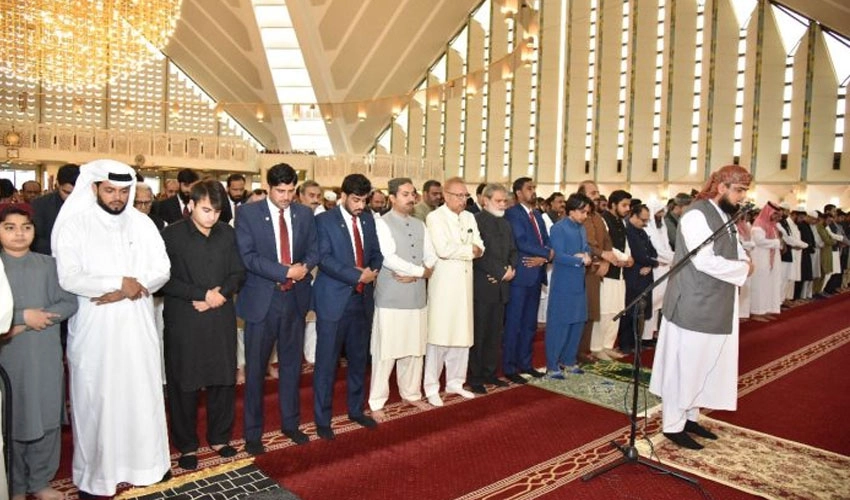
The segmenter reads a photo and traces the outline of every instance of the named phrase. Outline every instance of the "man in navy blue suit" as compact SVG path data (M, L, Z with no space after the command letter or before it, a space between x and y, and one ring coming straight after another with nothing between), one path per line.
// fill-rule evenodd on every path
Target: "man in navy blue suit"
M518 253L518 261L515 266L516 275L511 284L508 304L506 310L503 344L503 371L507 379L520 384L525 383L522 373L538 378L545 375L532 367L532 345L537 327L537 316L540 300L542 284L547 282L546 266L553 256L546 227L540 211L535 208L536 200L535 183L531 178L521 177L514 181L512 189L517 203L506 211L505 219L510 223Z
M278 395L283 433L297 444L308 443L308 437L298 429L300 422L300 395L299 390L306 314L310 306L311 293L311 270L319 261L318 241L314 218L309 208L292 202L295 196L297 173L289 164L281 163L270 168L267 173L269 192L266 200L239 206L236 227L237 246L247 272L247 279L237 299L237 314L245 320L245 339L246 377L244 403L244 435L246 451L254 456L265 452L261 440L263 429L263 394L264 376L271 351L276 341L279 365Z
M371 191L371 182L361 174L349 174L342 182L341 204L316 217L320 255L319 270L313 289L314 307L317 319L317 339L314 375L314 413L319 437L330 440L335 439L331 426L333 387L341 349L344 345L348 362L347 377L347 401L348 415L351 420L367 428L376 428L376 421L363 413L365 396L364 383L374 307L373 295L374 283L383 260L372 214L365 210L366 200Z

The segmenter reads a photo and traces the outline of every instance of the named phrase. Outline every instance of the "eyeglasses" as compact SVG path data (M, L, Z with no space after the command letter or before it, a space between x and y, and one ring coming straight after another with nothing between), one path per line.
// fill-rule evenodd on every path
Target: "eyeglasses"
M134 206L147 206L152 205L152 200L148 200L150 201L134 201Z
M448 194L464 200L470 198L470 194L466 193L456 193L445 191L445 194Z

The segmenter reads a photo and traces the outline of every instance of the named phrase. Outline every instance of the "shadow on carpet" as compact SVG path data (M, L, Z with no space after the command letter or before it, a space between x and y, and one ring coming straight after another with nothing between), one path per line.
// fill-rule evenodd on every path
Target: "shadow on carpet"
M538 379L531 379L528 384L619 412L629 414L631 409L632 393L631 382L603 376L588 371L581 375L568 375L565 380L553 380L546 377ZM643 386L638 394L638 410L640 414L646 409L660 404L660 398L650 393Z
M585 371L608 378L624 382L632 383L633 378L633 367L631 363L627 363L616 361L607 361L601 360L594 363L581 366ZM641 368L640 372L639 381L641 386L648 387L651 374L651 370L647 368Z
M114 498L121 500L131 499L142 500L181 499L199 499L228 500L232 499L255 500L299 500L296 495L281 487L279 483L269 477L261 470L253 464L253 459L244 459L176 477L164 483L142 488L134 488L123 492Z

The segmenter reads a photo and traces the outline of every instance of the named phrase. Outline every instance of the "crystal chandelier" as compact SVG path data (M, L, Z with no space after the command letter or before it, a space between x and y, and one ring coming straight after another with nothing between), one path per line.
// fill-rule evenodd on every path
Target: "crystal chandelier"
M0 70L30 81L40 82L55 87L78 88L86 86L100 86L132 73L135 68L154 57L167 43L174 30L180 11L182 0L0 0Z

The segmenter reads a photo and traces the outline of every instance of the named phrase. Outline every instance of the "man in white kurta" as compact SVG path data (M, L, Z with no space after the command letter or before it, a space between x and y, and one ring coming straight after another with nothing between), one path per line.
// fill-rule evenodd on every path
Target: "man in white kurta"
M801 235L794 216L788 213L790 209L786 203L782 205L783 210L784 222L777 223L776 228L785 245L790 248L791 256L791 262L782 262L784 283L783 296L784 300L791 301L794 297L794 286L796 282L801 280L801 262L802 250L808 247L808 244L801 239Z
M653 268L653 280L657 281L662 276L668 272L674 255L673 251L669 244L668 233L664 219L666 211L666 204L658 200L650 200L647 205L653 218L644 228L657 254L658 267ZM652 290L652 311L651 320L645 322L641 340L652 341L660 323L655 319L661 317L660 313L667 284L666 280Z
M651 392L662 397L663 434L678 445L692 449L703 448L688 433L715 440L715 435L697 423L701 407L728 410L736 410L737 398L738 349L737 290L752 271L752 267L734 233L727 231L697 253L692 261L671 277L665 298L662 321L650 384ZM680 261L689 250L695 248L724 224L745 196L752 176L740 166L725 166L713 174L697 200L681 219L675 261ZM725 256L716 252L719 247Z
M170 263L162 240L151 219L127 203L134 199L135 173L129 166L112 160L99 160L82 166L76 187L59 213L52 235L52 245L61 287L78 296L79 310L69 322L67 353L70 375L70 395L74 438L73 481L82 493L104 496L114 495L118 484L149 485L160 481L169 470L170 463L160 364L160 346L154 318L152 294L167 282L170 275Z
M469 349L473 343L473 259L483 256L484 246L474 216L465 210L468 191L461 178L451 178L444 185L445 204L427 215L427 228L438 259L428 286L428 338L424 374L424 388L426 399L434 406L443 406L439 394L441 373L445 364L446 371L446 392L459 394L466 398L473 398L475 394L463 388L466 379Z
M431 275L437 259L424 223L412 216L415 203L415 188L410 178L391 179L388 184L392 210L375 220L376 230L384 260L382 270L378 277L375 292L375 308L371 340L372 369L369 403L373 418L380 422L385 419L383 409L389 395L389 379L394 366L400 395L403 400L424 410L429 406L422 401L421 382L427 335L426 281Z

